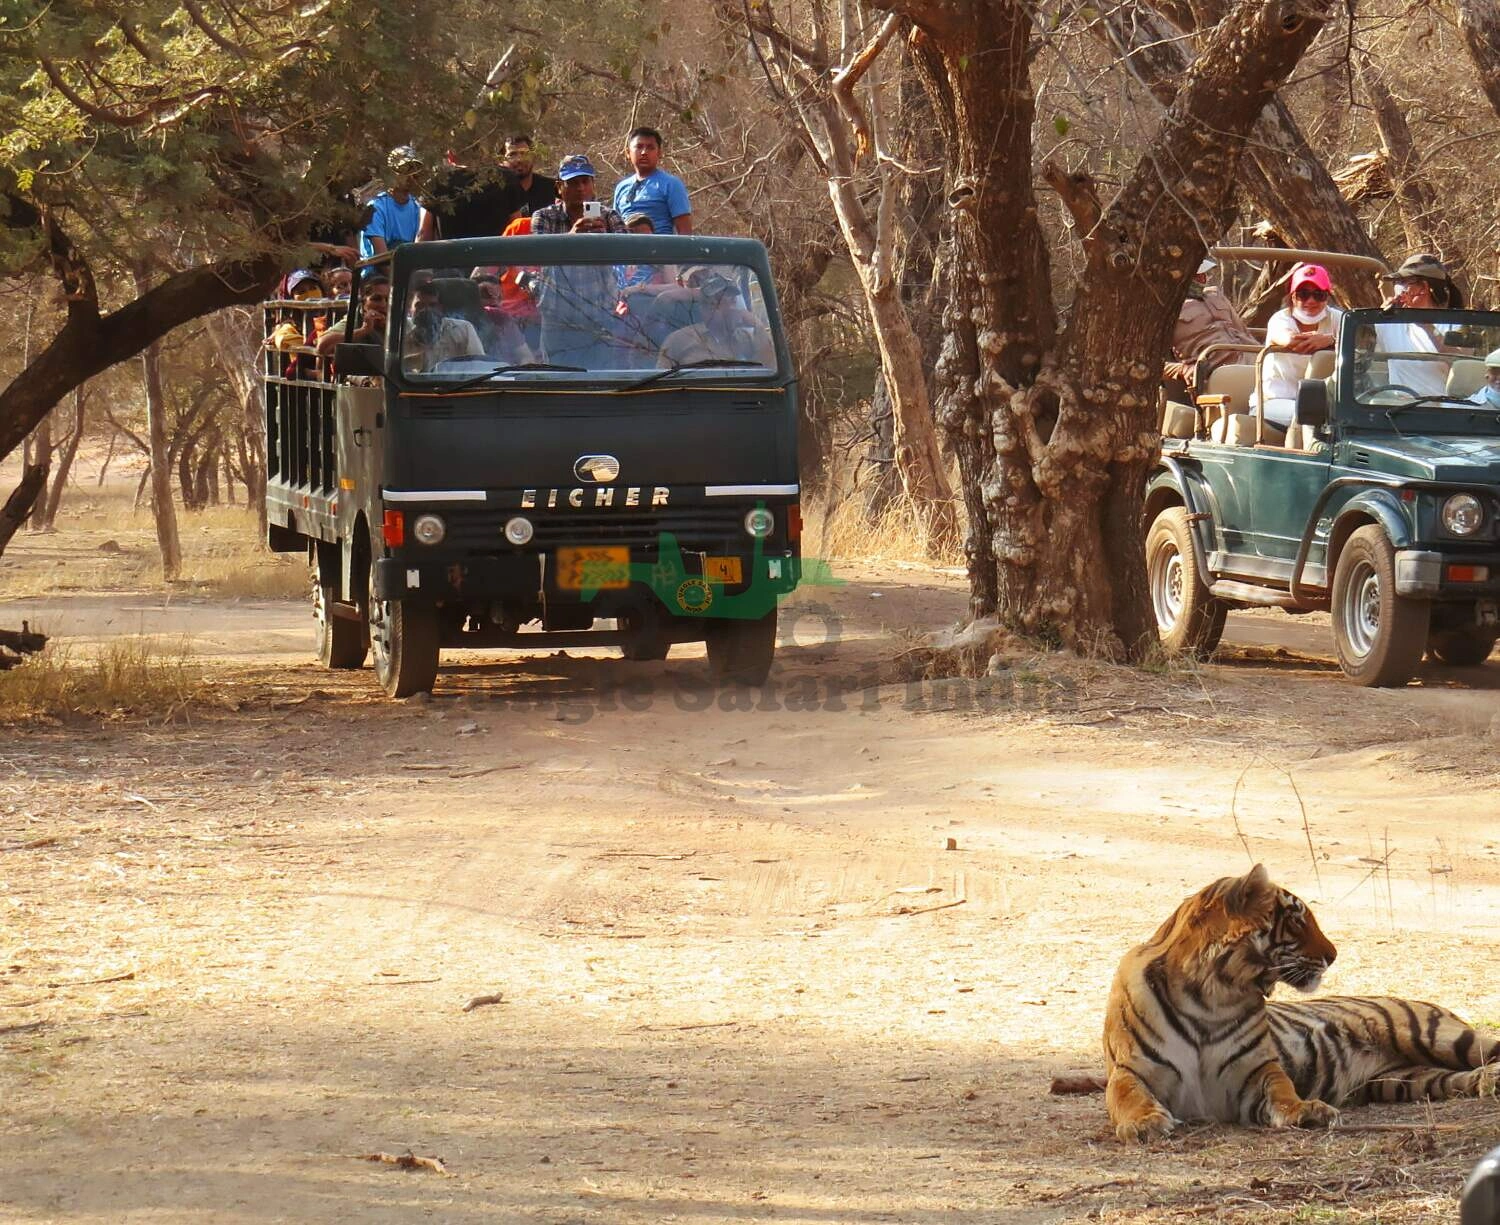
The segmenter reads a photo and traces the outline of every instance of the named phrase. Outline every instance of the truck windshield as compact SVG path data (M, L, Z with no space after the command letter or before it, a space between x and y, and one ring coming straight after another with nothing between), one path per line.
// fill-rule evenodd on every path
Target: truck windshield
M577 262L545 265L413 270L405 287L405 310L396 332L403 374L413 382L449 387L588 380L640 384L643 373L675 371L671 384L773 373L777 367L776 348L760 280L752 267L730 264L674 266Z
M1429 406L1500 413L1500 326L1482 325L1459 313L1432 311L1430 320L1360 324L1354 339L1354 391L1358 403L1372 407Z

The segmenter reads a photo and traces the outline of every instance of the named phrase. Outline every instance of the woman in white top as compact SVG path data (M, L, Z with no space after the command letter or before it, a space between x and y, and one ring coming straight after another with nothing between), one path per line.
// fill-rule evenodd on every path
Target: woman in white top
M1317 264L1297 264L1289 279L1288 306L1272 316L1267 324L1266 343L1268 347L1286 349L1291 351L1267 354L1263 364L1262 382L1265 399L1264 420L1284 430L1292 422L1299 383L1305 377L1313 353L1335 347L1340 311L1330 306L1331 285L1327 270Z
M1463 309L1463 295L1445 267L1435 255L1423 253L1409 257L1393 274L1394 292L1383 306L1411 310ZM1422 396L1445 396L1449 367L1448 361L1415 359L1401 360L1393 358L1388 362L1388 382ZM1376 324L1377 352L1441 353L1449 351L1433 327L1418 322Z

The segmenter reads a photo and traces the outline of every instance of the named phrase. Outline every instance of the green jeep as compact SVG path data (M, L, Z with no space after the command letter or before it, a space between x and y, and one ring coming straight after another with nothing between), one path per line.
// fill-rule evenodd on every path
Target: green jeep
M1166 407L1160 463L1145 490L1148 583L1163 644L1170 650L1207 658L1219 643L1229 609L1255 607L1330 611L1337 657L1345 675L1364 686L1399 686L1409 681L1426 653L1447 666L1474 667L1488 659L1500 633L1500 410L1485 398L1487 358L1500 348L1500 311L1359 309L1343 315L1335 348L1314 361L1298 392L1294 420L1284 434L1265 419L1254 391L1268 350L1259 350L1255 365L1218 366L1195 404Z

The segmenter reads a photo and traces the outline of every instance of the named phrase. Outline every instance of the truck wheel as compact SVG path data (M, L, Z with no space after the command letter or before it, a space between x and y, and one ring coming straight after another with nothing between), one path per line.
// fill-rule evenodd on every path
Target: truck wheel
M322 666L331 669L356 669L363 665L367 652L365 627L360 620L338 617L332 614L338 591L337 581L323 574L318 562L314 561L312 573L313 607L317 630L317 655Z
M431 605L419 604L409 600L379 600L372 597L369 602L369 631L376 679L392 698L404 698L418 692L431 691L437 673L440 651L441 627L438 609Z
M1225 628L1228 606L1209 592L1206 582L1198 571L1186 509L1177 506L1164 509L1154 520L1147 535L1146 554L1149 589L1162 646L1170 654L1185 654L1198 659L1207 659L1220 642Z
M728 618L711 620L706 623L706 645L710 674L716 682L760 686L767 678L774 655L777 625L777 609L773 609L759 619Z
M1497 636L1494 632L1473 627L1435 631L1430 634L1427 645L1428 654L1445 665L1456 667L1467 667L1478 666L1486 661L1496 645Z
M672 641L663 631L656 617L631 610L621 615L617 620L620 630L625 637L620 646L623 658L632 661L659 661L667 658Z
M1367 524L1351 534L1338 558L1332 589L1331 608L1335 643L1340 666L1348 677L1361 685L1371 687L1402 686L1414 675L1427 644L1431 612L1430 602L1400 595L1395 590L1395 550L1380 526Z

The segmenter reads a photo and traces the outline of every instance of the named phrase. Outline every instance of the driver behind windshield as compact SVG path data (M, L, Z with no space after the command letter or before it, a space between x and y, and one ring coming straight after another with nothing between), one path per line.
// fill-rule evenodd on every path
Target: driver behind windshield
M1386 309L1433 310L1464 308L1463 297L1448 271L1435 255L1423 253L1410 256L1393 274L1394 292L1383 304ZM1388 383L1422 396L1445 396L1450 363L1441 360L1401 359L1392 358L1389 362ZM1391 353L1441 353L1454 351L1442 341L1433 325L1414 322L1394 322L1375 325L1377 349Z
M456 358L485 356L484 346L473 325L466 320L446 317L438 292L429 276L413 282L410 314L403 343L403 368L410 372L430 372L442 361Z
M751 313L739 305L738 291L732 282L716 274L703 279L697 290L702 312L702 320L674 330L661 345L658 367L667 368L717 361L774 367L774 347L770 336Z

